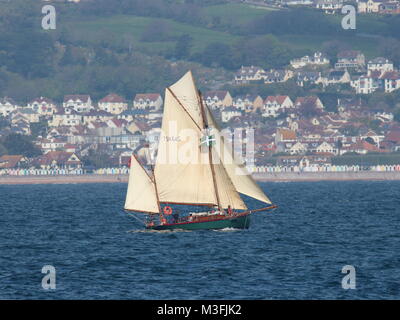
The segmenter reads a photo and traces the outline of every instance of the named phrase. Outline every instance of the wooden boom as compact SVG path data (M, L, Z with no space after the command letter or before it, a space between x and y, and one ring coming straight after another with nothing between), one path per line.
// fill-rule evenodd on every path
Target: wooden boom
M260 209L249 210L245 212L242 213L247 213L251 214L252 213L265 211L277 208L279 207L276 205L272 205L268 207L258 208Z

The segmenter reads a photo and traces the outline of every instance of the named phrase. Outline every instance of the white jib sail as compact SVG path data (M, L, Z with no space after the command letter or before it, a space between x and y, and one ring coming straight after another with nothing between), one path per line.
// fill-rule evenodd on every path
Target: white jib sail
M127 192L125 204L124 208L128 210L137 211L148 213L158 214L159 210L155 188L155 186L152 180L145 170L140 164L134 156L131 156L131 162Z

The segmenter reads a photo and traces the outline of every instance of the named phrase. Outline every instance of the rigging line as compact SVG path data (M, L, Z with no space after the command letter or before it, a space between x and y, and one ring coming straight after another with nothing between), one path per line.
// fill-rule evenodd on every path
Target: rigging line
M134 218L145 225L146 225L146 223L135 215L128 212L129 213L127 213L129 217L133 217Z
M146 174L150 180L150 181L154 183L154 175L153 177L149 175L149 174L142 164L141 163L138 158L133 152L132 155L135 159L142 169Z
M186 108L183 105L176 95L174 94L172 90L168 87L167 89L172 95L178 103L180 105L190 118L199 130L202 131L202 129L193 118Z

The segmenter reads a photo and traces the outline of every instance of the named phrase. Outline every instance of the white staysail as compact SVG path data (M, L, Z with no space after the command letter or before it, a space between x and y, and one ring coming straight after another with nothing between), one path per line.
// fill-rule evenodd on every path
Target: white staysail
M129 177L128 186L125 204L125 209L135 211L157 214L159 213L159 209L155 185L150 177L134 156L131 156L131 161Z
M241 198L229 176L222 162L220 163L214 163L219 161L219 156L215 150L215 148L212 149L213 157L214 167L217 189L219 197L221 208L228 208L229 205L232 209L245 210L247 209L245 204Z

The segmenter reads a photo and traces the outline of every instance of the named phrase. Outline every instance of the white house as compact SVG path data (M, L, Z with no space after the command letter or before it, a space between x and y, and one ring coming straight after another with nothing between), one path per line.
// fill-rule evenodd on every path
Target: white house
M354 87L357 94L369 94L383 87L383 81L380 77L381 75L380 71L371 71L368 75L364 75L352 81L351 85Z
M233 104L233 100L229 92L230 91L222 90L218 90L216 91L210 91L206 92L203 96L203 98L205 102L210 108L215 109L227 107L232 105Z
M269 96L265 99L262 112L262 116L267 117L276 117L280 114L285 112L293 108L294 106L293 102L292 101L289 96Z
M78 112L71 108L67 107L66 109L60 110L54 114L51 121L49 121L49 126L55 126L53 127L62 126L73 126L80 125L82 122L82 114Z
M64 98L63 106L66 110L66 108L70 108L74 110L79 113L86 113L90 111L93 108L91 99L89 95L65 95Z
M368 61L367 66L369 72L372 71L379 71L383 72L392 71L394 70L394 63L387 59L382 57L379 57Z
M238 84L245 84L254 81L259 81L264 79L265 75L265 71L264 69L260 67L254 66L246 67L248 66L242 66L240 70L236 73L235 78L235 83Z
M345 50L347 51L342 51L337 54L338 61L335 65L335 69L348 68L359 68L364 67L365 63L365 58L364 54L359 51L351 50Z
M289 70L277 70L271 69L270 71L266 72L265 73L263 77L264 83L269 84L282 82L286 82L288 80L293 77L294 74L293 71Z
M323 82L324 79L321 76L321 72L307 71L300 71L296 73L296 82L298 86L304 86L305 83L317 84Z
M380 6L387 1L383 0L361 0L356 2L358 2L358 12L361 13L378 13L380 10Z
M147 94L136 94L134 99L133 102L133 108L136 109L147 109L160 110L162 106L163 102L163 100L160 94L158 93L149 93Z
M258 109L261 109L263 105L263 99L258 95L253 95L247 94L249 95L242 96L238 96L233 99L233 107L234 107L243 111L248 112L252 112Z
M346 70L333 70L331 71L330 71L326 79L326 83L327 85L332 84L339 84L350 83L351 79L349 72Z
M52 151L57 151L55 150L63 149L64 147L67 143L65 140L53 138L51 139L42 139L40 142L40 146L41 150L45 153Z
M315 152L320 153L328 153L337 154L337 149L329 143L325 141L324 141L316 148Z
M300 154L305 154L307 151L307 145L300 142L297 142L293 145L292 145L288 151L291 155Z
M114 116L113 114L103 110L91 110L90 112L82 114L82 120L83 124L88 124L92 122L104 122L109 120L113 118Z
M291 66L296 69L304 67L308 65L322 65L329 64L330 62L326 55L320 52L315 52L311 57L309 56L305 56L301 58L297 59L294 59L290 61Z
M221 112L221 121L223 122L227 122L234 117L238 117L242 115L242 111L241 110L234 107L225 107Z
M6 97L0 99L0 115L4 116L2 117L6 117L8 116L14 111L17 109L17 106L13 99Z
M318 0L315 5L316 8L322 10L327 14L339 12L343 5L344 0Z
M29 102L27 106L39 114L39 115L48 116L52 115L57 112L57 107L55 103L51 100L47 98L43 97L39 97Z
M11 114L12 120L12 122L15 122L15 119L19 119L17 118L22 117L25 119L30 123L36 123L40 121L40 115L32 109L24 107L26 108L18 108Z
M386 72L379 78L383 79L384 83L384 89L386 93L389 93L394 91L400 88L400 72L394 71L389 71L391 72Z
M99 109L107 112L113 114L119 114L123 112L128 109L128 105L125 100L125 99L118 95L113 93L112 93L101 99L98 103L98 107Z

